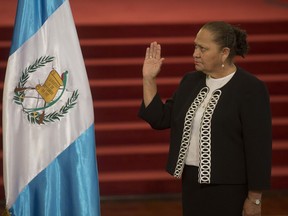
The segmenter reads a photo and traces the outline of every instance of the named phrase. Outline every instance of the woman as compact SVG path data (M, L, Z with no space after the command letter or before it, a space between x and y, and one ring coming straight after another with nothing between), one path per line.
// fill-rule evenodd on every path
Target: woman
M143 69L143 101L138 115L150 124L152 128L157 129L171 128L170 145L167 166L167 171L172 175L178 178L182 178L182 203L184 216L220 216L261 215L261 199L262 191L268 189L270 185L271 169L271 149L272 145L270 104L267 90L263 82L240 67L235 66L234 61L235 56L239 55L243 57L248 51L248 45L246 39L246 33L242 30L224 22L209 22L202 27L195 38L195 49L193 55L196 71L186 74L172 97L163 103L157 91L156 78L160 70L161 65L164 60L161 56L161 46L154 41L147 49Z

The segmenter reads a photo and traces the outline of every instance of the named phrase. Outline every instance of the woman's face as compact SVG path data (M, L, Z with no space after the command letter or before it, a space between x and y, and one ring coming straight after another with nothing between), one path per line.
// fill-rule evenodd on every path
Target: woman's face
M210 31L205 29L201 29L198 33L194 41L195 47L194 53L193 56L196 70L201 71L208 75L212 76L216 74L216 78L218 71L220 74L223 69L222 70L222 65L224 62L226 58L224 52L220 49L219 45L214 42L213 40L213 36Z

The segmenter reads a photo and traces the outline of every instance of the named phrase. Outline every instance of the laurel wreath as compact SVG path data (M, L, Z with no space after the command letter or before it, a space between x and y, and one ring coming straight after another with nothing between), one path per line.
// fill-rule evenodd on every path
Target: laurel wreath
M30 76L29 74L36 72L37 70L38 69L44 66L48 63L53 61L54 59L54 57L50 56L44 56L37 59L36 59L34 63L31 65L25 68L23 72L22 70L22 74L18 83L17 88L22 89L20 88L25 88L25 84L26 84ZM18 92L14 91L14 95L15 94L13 98L15 103L19 105L22 105L23 102L25 97L25 93L24 91L20 91Z
M29 111L25 110L23 104L25 97L25 91L14 91L14 95L13 99L15 103L22 106L23 110L23 112L27 114L27 118L30 123L33 124L44 124L46 123L58 121L68 113L69 109L73 108L77 103L77 100L79 95L78 90L74 90L72 93L71 97L68 98L65 104L61 107L59 111L55 111L51 113L46 114L44 110L42 113L41 113L37 111ZM36 59L34 63L23 70L19 81L17 87L19 89L25 89L25 86L30 77L30 74L35 72L40 68L44 66L48 63L53 61L55 57L49 56L43 56L37 59Z
M61 107L59 111L55 111L46 115L45 113L44 116L42 112L42 114L39 112L29 112L27 116L29 122L35 124L39 124L40 121L43 124L50 122L60 121L60 118L64 117L64 115L68 113L68 110L72 108L76 105L77 101L79 95L78 90L73 91L73 92L71 97L67 99L67 102Z

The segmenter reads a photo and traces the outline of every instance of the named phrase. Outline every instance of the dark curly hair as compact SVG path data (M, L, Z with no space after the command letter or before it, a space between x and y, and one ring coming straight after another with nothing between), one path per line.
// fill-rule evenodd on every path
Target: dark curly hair
M230 49L230 53L228 57L228 58L231 62L233 58L238 55L239 56L245 57L249 50L249 46L247 40L247 35L246 31L222 21L217 21L213 22L210 22L205 24L202 28L202 29L206 29L212 33L214 37L214 41L222 48L227 47Z

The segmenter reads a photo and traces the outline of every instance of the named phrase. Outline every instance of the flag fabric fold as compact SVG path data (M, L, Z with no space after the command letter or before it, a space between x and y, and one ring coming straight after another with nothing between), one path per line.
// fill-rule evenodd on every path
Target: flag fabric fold
M18 0L17 12L12 43L6 71L3 96L3 147L4 181L6 204L11 215L48 216L77 215L100 216L98 176L95 147L93 103L86 71L72 14L68 0Z

